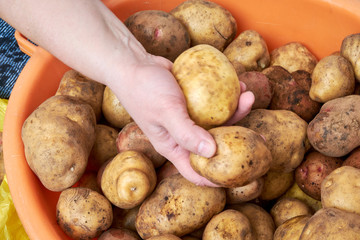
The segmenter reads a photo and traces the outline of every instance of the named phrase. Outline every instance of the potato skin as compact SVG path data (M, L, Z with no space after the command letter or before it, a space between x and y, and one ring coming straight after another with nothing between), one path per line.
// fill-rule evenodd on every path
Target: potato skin
M227 208L237 210L244 214L249 220L250 222L254 239L261 240L272 240L275 229L276 228L273 220L270 214L264 209L258 205L253 203L247 202L248 203L236 204L232 204L227 206Z
M203 0L188 0L181 3L169 12L179 20L180 20L190 34L191 42L191 46L202 44L207 44L212 46L222 52L235 37L237 30L237 25L236 21L230 12L215 2Z
M290 42L275 49L271 51L270 56L270 66L280 66L287 70L287 71L291 73L299 70L303 70L311 73L315 67L318 61L316 57L301 43L297 42Z
M259 197L263 189L264 185L264 179L265 178L261 177L257 179L256 179L248 184L240 187L231 188L227 188L225 189L226 193L226 196L227 204L236 204L249 201Z
M295 173L295 180L299 187L307 194L313 198L317 200L321 200L321 184L324 178L334 170L342 165L342 159L340 158L326 156L316 151L313 151L306 155L303 162L296 168Z
M262 109L260 108L267 109L270 104L273 94L273 90L269 81L268 77L264 74L260 72L254 71L248 71L250 72L245 72L239 75L238 73L239 81L245 82L246 86L246 90L249 91L253 92L255 99L253 106L252 104L252 109Z
M38 108L34 110L24 122L21 135L24 146L26 159L31 169L35 173L46 188L52 191L61 191L73 185L80 179L86 168L90 152L95 140L95 130L96 118L93 110L90 105L79 99L71 96L63 95L58 95L51 97L42 103Z
M341 56L331 55L321 59L317 64L314 69L311 76L312 80L311 87L309 93L310 98L318 102L324 103L330 100L341 97L349 95L353 93L355 89L355 80L353 68L348 60Z
M245 67L245 71L261 71L270 65L270 57L266 42L263 38L257 31L253 30L245 30L238 35L229 45L223 52L234 66L241 65Z
M343 160L342 166L351 166L360 169L360 149L359 147L355 149L354 149L344 161Z
M184 51L190 47L191 42L190 35L184 25L179 20L169 13L159 10L143 10L135 13L126 19L124 23L137 40L143 45L147 52L154 55L161 56L173 61Z
M292 218L303 215L312 215L313 213L312 209L305 203L302 201L298 199L294 198L289 198L285 197L278 200L277 201L272 208L271 207L270 213L274 220L276 227L278 227L284 223L286 221Z
M285 69L280 66L273 66L265 69L261 72L266 75L273 91L273 94L269 108L275 110L289 110L294 112L303 119L307 122L311 121L315 115L320 111L321 104L311 99L309 95L309 90L311 86L311 78L310 74L304 71L301 72L297 71L291 74Z
M169 234L165 234L161 235L155 236L148 238L148 240L180 240L182 239L176 236L177 235Z
M255 239L253 235L250 222L246 216L239 211L232 209L227 209L216 215L212 217L212 218L207 224L204 231L202 240L220 240L224 239L233 240L231 239L248 240Z
M294 172L282 172L272 171L270 170L263 176L264 180L264 184L263 189L259 197L261 200L270 201L268 200L273 200L279 197L283 194L291 187L294 182Z
M112 223L112 227L115 228L123 228L128 229L132 231L136 232L135 222L136 216L139 210L140 206L140 205L133 208L129 209L127 209L119 208L115 206L113 206L113 212L114 218Z
M306 133L308 126L307 122L301 118L294 112L287 110L254 109L245 117L234 125L246 127L264 136L268 148L272 154L272 162L269 170L288 173L294 171L300 164L306 152L309 150L310 146Z
M142 238L146 239L152 236L168 233L173 234L180 237L190 233L204 226L210 220L212 216L223 210L226 202L226 196L223 188L218 188L198 186L190 182L179 174L175 174L164 179L159 183L154 191L142 204L136 219L136 227L139 234Z
M55 94L56 95L66 95L73 96L82 100L88 103L93 109L95 113L98 122L102 116L102 106L103 96L105 85L97 82L87 77L75 70L72 69L65 72L59 84L59 86Z
M111 89L107 86L106 86L104 90L102 106L102 109L103 115L105 119L109 124L112 127L119 129L123 128L125 125L133 121L133 120L122 104L120 102Z
M156 184L156 173L152 162L143 154L136 151L128 150L117 154L105 167L101 179L101 188L104 194L109 200L111 203L120 208L127 209L133 208L141 204L147 196L149 196L154 189Z
M311 215L301 215L292 218L284 222L284 223L277 227L275 231L273 240L290 240L299 239L304 228L308 220L310 219Z
M360 215L352 213L347 212L339 209L333 208L322 208L315 213L307 222L302 232L299 240L355 240L360 239Z
M147 137L135 122L130 122L123 127L118 134L116 139L116 143L117 151L120 152L128 150L134 150L142 153L148 157L153 163L155 168L157 168L164 164L167 159L157 152Z
M321 201L324 208L329 208L333 207L349 212L360 214L360 192L359 188L360 182L360 169L355 168L350 166L343 166L336 169L329 174L323 181L321 185Z
M140 238L137 234L137 233L127 229L123 228L110 228L104 232L99 236L98 240L140 240Z
M112 208L110 202L102 195L95 191L85 188L69 188L61 192L56 207L56 218L57 222L63 231L69 236L74 239L82 239L80 240L91 239L97 237L104 231L110 227L113 219Z
M359 127L360 97L359 95L351 95L343 97L337 98L327 102L322 106L319 112L309 124L307 131L307 135L310 142L314 149L325 155L335 157L340 157L344 156L360 145L360 138L358 132Z
M272 159L271 152L267 147L263 138L253 130L239 126L224 126L210 129L209 132L213 137L217 145L217 149L215 155L210 158L203 157L194 153L190 153L190 163L194 170L207 179L216 184L223 187L231 188L243 186L264 175L269 170Z
M356 34L351 34L345 37L342 42L340 49L340 52L341 56L345 57L351 64L352 65L357 82L360 82L360 60L359 62L360 52L359 48L360 40L360 33L354 33Z
M182 53L175 61L172 68L172 72L183 92L185 97L190 118L198 125L206 129L219 126L226 122L236 111L241 90L239 81L234 68L224 54L210 45L202 44L193 47Z

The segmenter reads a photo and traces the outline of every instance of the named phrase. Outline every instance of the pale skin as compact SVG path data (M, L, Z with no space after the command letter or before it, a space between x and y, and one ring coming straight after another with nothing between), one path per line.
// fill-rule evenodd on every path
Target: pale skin
M148 54L142 46L115 15L99 0L0 0L0 17L6 21L16 29L70 67L92 79L110 87L125 108L149 139L157 151L173 163L174 165L185 178L198 185L217 186L196 173L189 164L189 153L193 152L206 157L214 156L216 149L216 145L211 135L205 130L195 124L189 117L184 96L171 72L172 63L164 58ZM254 96L251 92L245 91L246 87L243 83L237 111L225 125L233 124L248 114L254 101Z

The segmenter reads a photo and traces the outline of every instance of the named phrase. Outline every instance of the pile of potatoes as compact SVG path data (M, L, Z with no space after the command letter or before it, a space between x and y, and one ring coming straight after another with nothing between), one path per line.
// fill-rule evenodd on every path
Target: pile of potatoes
M173 60L172 72L184 93L190 117L195 123L209 131L217 142L217 153L209 159L191 153L190 162L195 171L220 187L197 186L181 176L170 162L158 153L109 88L87 78L73 69L63 74L57 93L40 105L24 122L22 132L27 162L44 186L51 191L61 192L56 209L56 219L62 230L73 239L159 239L207 240L222 239L270 240L309 239L360 239L360 99L358 87L360 80L360 34L346 35L339 50L319 60L301 42L291 42L270 51L261 35L254 30L237 31L237 23L228 10L213 2L202 0L187 0L168 13L157 10L140 11L129 17L124 23L149 52ZM236 111L241 90L240 79L255 96L255 102L250 113L240 121L230 126L225 124Z

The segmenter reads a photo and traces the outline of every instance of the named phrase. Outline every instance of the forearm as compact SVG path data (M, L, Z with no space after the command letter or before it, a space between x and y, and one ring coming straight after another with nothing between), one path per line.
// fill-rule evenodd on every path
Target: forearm
M138 61L145 56L146 52L139 43L115 15L99 0L0 0L0 16L15 28L69 66L85 74L89 77L105 84L112 78L106 75L111 74L110 69L118 69L119 73L123 72L127 69L121 69L122 66L130 66ZM117 77L121 78L121 74Z

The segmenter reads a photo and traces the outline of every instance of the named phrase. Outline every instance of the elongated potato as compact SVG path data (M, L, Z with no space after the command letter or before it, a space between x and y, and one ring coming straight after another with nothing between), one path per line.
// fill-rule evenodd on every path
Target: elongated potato
M252 130L241 126L224 126L210 129L209 132L214 138L217 145L217 149L215 155L210 158L203 157L194 153L190 153L190 163L194 170L214 183L224 187L231 188L243 186L257 179L265 174L269 170L272 160L271 152L267 147L263 138L259 134Z
M164 179L157 186L153 193L144 201L139 210L136 220L136 227L140 236L145 239L162 234L173 234L180 237L192 232L202 227L216 214L223 210L226 202L226 197L224 189L210 187L198 186L190 182L179 174L175 174Z
M190 117L196 124L207 129L223 124L233 115L237 108L240 92L240 84L235 69L224 54L210 45L202 44L191 48L182 53L175 61L172 68L172 71L182 90L186 99L187 107Z

